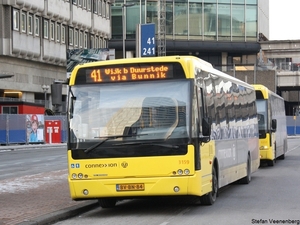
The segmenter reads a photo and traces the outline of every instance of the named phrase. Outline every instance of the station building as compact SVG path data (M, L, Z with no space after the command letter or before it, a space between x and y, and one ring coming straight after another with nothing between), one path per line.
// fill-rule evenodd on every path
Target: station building
M252 64L256 63L258 53L260 49L259 41L262 39L267 40L269 36L269 0L260 1L254 0L165 0L165 8L163 16L165 19L165 25L166 55L195 55L211 63L216 67L222 65L245 64ZM156 28L156 35L159 31L158 27L161 23L161 1L147 0L116 0L112 7L112 37L109 41L109 48L116 49L116 57L122 58L123 36L123 29L122 24L125 24L126 32L125 41L126 57L135 57L136 53L136 25L141 24L154 23ZM217 69L224 70L224 66Z
M66 54L67 50L77 49L98 48L106 48L111 37L111 7L110 0L2 0L0 3L0 21L2 21L0 31L0 77L7 77L0 80L0 101L10 101L17 99L23 102L30 102L44 105L51 108L51 85L54 80L62 80L66 79ZM66 90L63 90L62 102L66 101Z

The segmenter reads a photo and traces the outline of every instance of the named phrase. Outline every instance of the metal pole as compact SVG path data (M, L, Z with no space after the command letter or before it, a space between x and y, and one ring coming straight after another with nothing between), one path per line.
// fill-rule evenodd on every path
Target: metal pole
M45 104L45 108L47 108L46 104L47 94L47 90L44 90L44 96Z
M125 40L126 36L125 31L126 33L125 22L125 17L124 13L125 15L125 11L124 7L125 9L125 4L123 4L122 9L122 21L123 27L122 25L123 29L123 60L125 57Z
M48 86L50 85L44 85L46 84L42 85L42 88L44 92L44 99L45 103L44 101L44 107L47 108L46 102L47 98L47 92L50 87Z
M125 19L126 21L125 11L125 7L130 7L135 5L135 3L127 3L129 4L124 3L122 6L122 19L123 31L122 29L123 35L123 58L126 58L125 44L126 34L126 24Z

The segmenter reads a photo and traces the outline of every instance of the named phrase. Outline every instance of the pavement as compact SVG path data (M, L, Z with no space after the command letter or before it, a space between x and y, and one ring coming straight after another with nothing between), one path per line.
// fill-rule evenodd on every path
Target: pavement
M70 197L69 188L67 178L67 168L64 170L56 171L18 178L0 181L0 225L40 225L53 224L59 221L67 219L75 216L95 208L99 207L97 201L83 201L75 202ZM12 151L34 148L41 148L41 145L19 145L17 146L0 146L0 151ZM24 189L15 191L16 189L11 184L17 184L18 182L22 184L22 187L28 185L28 187ZM67 144L47 144L47 147L57 147L64 146ZM290 136L287 138L299 138L299 136ZM48 178L54 177L50 183ZM41 181L46 180L46 183ZM37 184L39 185L33 185L32 183Z
M63 170L51 172L11 179L1 180L0 183L0 225L43 225L56 223L56 222L70 218L82 213L98 207L97 201L81 201L77 202L72 200L70 196L67 178L67 168ZM41 145L18 145L16 146L0 146L0 151L13 151L26 149L41 148ZM58 147L66 144L47 144L47 147ZM15 187L19 185L23 188ZM49 180L54 177L56 179Z

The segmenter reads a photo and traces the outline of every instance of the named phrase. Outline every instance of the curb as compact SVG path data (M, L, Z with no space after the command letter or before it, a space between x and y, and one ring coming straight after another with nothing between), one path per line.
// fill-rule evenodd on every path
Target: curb
M97 201L93 201L91 204L90 200L88 203L84 203L76 206L74 206L64 209L41 216L16 224L17 225L46 225L51 224L74 217L77 215L81 214L96 208L100 207Z
M63 143L59 144L40 144L24 145L10 145L0 146L0 152L3 151L9 151L22 150L35 149L39 148L38 149L46 147L50 148L63 147L67 146L67 144L66 143Z

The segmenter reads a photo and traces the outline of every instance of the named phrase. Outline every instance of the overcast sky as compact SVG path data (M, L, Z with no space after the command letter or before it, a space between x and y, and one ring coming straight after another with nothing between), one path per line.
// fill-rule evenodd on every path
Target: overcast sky
M300 16L300 0L269 0L269 7L270 29L269 40L293 40L297 39L300 40L300 30L299 26ZM263 0L257 0L260 1L265 1Z

